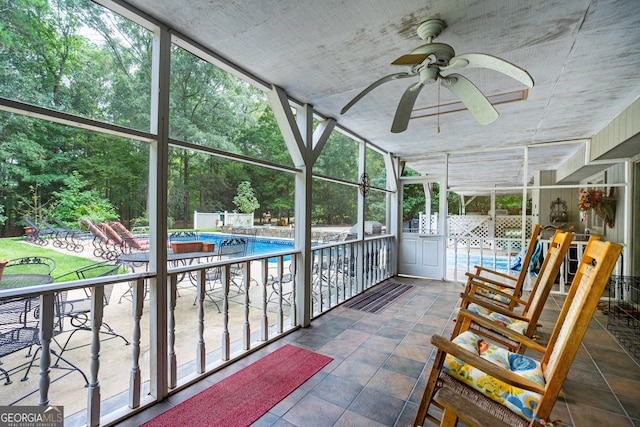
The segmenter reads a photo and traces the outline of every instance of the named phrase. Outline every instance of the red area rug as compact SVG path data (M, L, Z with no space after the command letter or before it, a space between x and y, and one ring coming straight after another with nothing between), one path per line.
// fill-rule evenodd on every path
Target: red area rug
M142 425L146 427L173 426L187 427L192 426L196 427L210 426L233 427L248 426L263 415L270 409L330 362L332 358L290 345L286 345L277 350L156 417Z

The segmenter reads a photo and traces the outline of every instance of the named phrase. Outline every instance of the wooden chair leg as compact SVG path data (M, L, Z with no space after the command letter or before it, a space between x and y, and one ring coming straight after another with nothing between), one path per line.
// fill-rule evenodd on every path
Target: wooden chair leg
M458 421L458 417L455 412L449 410L445 408L443 412L442 421L441 419L440 427L456 427L457 421Z
M435 394L438 378L447 354L439 350L436 355L432 369L425 388L414 424L414 427L423 425L424 421L427 416L430 405L434 394Z

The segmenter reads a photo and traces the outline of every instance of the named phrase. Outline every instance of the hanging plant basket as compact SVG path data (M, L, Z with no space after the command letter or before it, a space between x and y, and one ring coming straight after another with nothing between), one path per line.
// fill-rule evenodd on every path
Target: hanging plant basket
M615 222L616 200L613 196L614 188L611 188L608 197L603 190L591 188L581 188L579 192L579 201L578 205L581 212L587 212L589 209L604 222L604 224L610 228L614 226Z
M598 205L594 206L593 210L596 215L603 220L607 227L613 228L615 223L616 199L607 197L603 197Z

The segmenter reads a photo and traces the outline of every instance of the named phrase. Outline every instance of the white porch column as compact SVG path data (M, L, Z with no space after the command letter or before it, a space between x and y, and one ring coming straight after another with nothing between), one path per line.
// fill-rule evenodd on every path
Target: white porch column
M390 252L391 259L389 264L392 270L389 274L394 275L397 273L397 255L399 251L399 238L402 228L402 208L398 190L399 186L400 166L399 158L395 157L388 153L384 155L387 182L385 187L391 191L386 194L386 215L387 221L386 226L388 235L395 236L395 250Z
M166 247L167 229L167 197L168 153L169 83L171 36L165 27L155 31L153 48L152 71L151 133L157 134L157 140L150 144L149 186L150 258L149 269L156 272L156 276L150 280L150 321L153 326L151 336L151 357L155 360L150 363L150 394L161 401L168 394L167 319L168 308L167 257Z
M276 119L292 158L295 166L301 170L295 177L295 229L294 236L296 249L300 249L302 253L297 261L296 282L296 305L298 310L297 317L299 324L304 327L310 325L311 313L311 284L312 264L311 237L312 185L312 169L314 164L332 131L335 126L335 120L329 119L320 123L314 133L313 130L313 107L307 104L297 107L295 118L285 92L280 87L274 87L267 95Z

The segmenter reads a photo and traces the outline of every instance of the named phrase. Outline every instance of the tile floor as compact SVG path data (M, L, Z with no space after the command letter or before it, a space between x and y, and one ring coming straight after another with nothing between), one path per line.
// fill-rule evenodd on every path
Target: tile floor
M449 282L394 278L401 282L415 285L415 290L404 296L381 314L369 314L340 306L312 322L311 326L297 331L188 388L117 425L137 426L288 342L329 356L334 360L257 421L254 426L298 426L302 427L345 426L408 426L412 425L431 364L435 352L428 339L434 332L448 337L452 326L452 317L462 285ZM640 367L606 330L607 317L599 311L595 315L564 387L565 397L558 400L553 413L555 419L561 419L564 426L640 426ZM560 309L563 297L551 296L542 315L542 333L549 332Z

